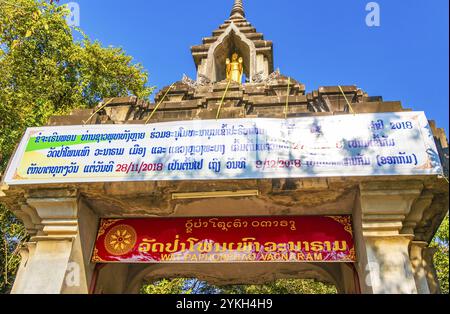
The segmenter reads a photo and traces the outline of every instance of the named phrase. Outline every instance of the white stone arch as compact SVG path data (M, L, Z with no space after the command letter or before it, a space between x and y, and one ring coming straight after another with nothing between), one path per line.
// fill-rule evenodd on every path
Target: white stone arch
M195 278L216 285L241 284L265 284L280 279L315 279L322 282L334 285L339 293L346 293L342 278L340 263L329 264L309 263L244 263L242 264L164 264L142 265L132 265L128 274L128 281L124 292L130 294L138 293L145 281L155 281L165 278Z
M220 73L225 72L225 58L230 56L221 56L224 61L219 63L217 62L219 49L225 45L227 40L235 36L240 40L233 44L241 45L240 47L241 53L245 51L243 56L244 60L244 71L251 82L253 77L256 73L257 56L255 44L245 36L233 22L232 22L214 44L209 48L205 66L201 72L200 70L198 74L202 74L209 78L212 82L216 82L225 79Z

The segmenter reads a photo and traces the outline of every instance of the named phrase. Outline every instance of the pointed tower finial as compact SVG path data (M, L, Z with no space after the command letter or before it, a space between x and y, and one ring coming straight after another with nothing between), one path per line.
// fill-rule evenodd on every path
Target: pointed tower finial
M243 1L241 0L235 0L234 3L230 16L231 17L236 15L240 15L241 17L245 17L244 7L243 5Z

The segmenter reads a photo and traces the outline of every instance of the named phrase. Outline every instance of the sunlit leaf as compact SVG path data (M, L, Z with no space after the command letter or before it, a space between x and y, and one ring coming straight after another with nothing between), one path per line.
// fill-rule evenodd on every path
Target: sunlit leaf
M19 43L19 41L18 40L14 40L12 43L11 48L13 49L17 47Z

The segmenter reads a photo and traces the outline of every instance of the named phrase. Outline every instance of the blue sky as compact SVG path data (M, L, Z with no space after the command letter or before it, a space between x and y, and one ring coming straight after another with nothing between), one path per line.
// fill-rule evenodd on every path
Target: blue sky
M425 111L429 120L436 120L439 127L445 128L448 135L449 83L448 0L377 0L381 10L381 27L369 28L365 22L367 13L365 7L369 0L271 0L244 0L247 18L267 40L274 41L274 52L275 68L279 67L282 73L292 77L305 84L307 92L328 85L356 85L373 96L383 96L386 101L400 100L405 108ZM195 78L195 67L190 52L190 47L201 43L201 38L209 36L229 15L233 0L193 0L161 1L137 0L133 1L113 0L79 0L81 28L94 40L98 40L105 46L121 47L150 73L150 84L161 88L181 79L183 73Z

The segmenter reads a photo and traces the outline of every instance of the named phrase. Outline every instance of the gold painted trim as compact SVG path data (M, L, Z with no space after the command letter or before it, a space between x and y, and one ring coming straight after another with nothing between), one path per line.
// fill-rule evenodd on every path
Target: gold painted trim
M350 234L353 238L353 231L352 220L351 216L325 216L332 219L344 226L344 230Z

